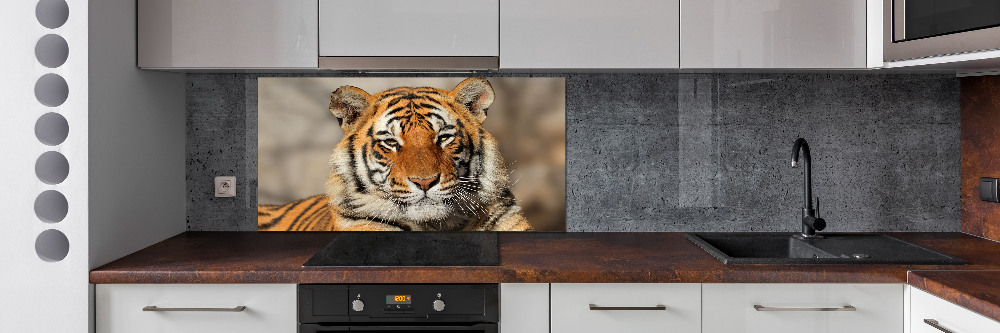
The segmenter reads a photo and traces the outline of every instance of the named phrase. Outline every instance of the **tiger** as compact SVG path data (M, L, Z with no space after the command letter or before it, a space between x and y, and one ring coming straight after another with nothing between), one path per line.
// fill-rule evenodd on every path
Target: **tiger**
M496 141L482 126L496 93L485 78L468 78L450 90L427 87L397 87L372 95L362 89L349 85L340 87L332 93L329 109L346 134L329 158L331 170L326 181L326 193L283 205L258 205L258 230L267 231L321 230L326 231L527 231L532 229L516 202L507 176L508 172Z

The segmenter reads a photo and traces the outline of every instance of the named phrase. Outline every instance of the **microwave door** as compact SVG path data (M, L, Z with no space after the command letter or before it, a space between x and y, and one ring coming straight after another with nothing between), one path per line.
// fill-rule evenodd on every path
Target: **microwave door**
M1000 1L992 0L893 0L894 21L893 28L893 37L895 41L906 41L955 34L974 30L991 28L1000 26Z
M1000 49L1000 1L994 0L883 0L883 54L885 62L891 62Z

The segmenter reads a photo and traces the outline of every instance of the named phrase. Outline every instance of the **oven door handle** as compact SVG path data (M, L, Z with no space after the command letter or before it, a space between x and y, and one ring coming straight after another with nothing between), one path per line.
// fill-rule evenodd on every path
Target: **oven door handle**
M374 331L390 333L395 332L431 332L452 331L492 333L498 333L498 328L497 324L489 323L485 323L469 325L443 325L436 323L431 325L421 324L415 324L411 326L349 326L349 331ZM314 332L328 332L321 329ZM306 331L300 330L300 332L305 333ZM332 333L337 330L331 330Z

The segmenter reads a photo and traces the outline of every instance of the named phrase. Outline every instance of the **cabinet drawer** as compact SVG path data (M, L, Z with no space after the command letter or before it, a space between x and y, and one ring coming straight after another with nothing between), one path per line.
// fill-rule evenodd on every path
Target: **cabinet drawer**
M296 289L294 284L254 284L210 285L196 284L187 285L165 284L97 284L96 289L96 328L98 333L153 332L182 332L189 333L212 332L295 332L297 323L296 313ZM205 311L209 309L231 309L244 305L243 311ZM154 306L163 311L143 311L146 306ZM200 311L169 311L177 309L197 309Z
M1000 323L918 289L909 287L911 307L910 320L911 333L941 333L942 331L925 322L925 319L934 320L941 327L953 333L1000 332Z
M703 284L703 332L716 333L751 332L755 333L798 332L806 333L867 332L903 332L904 285L898 284ZM843 309L848 305L854 307L853 311L827 311L831 309Z
M574 332L626 332L633 333L656 332L700 332L700 300L701 286L697 284L551 284L551 333Z

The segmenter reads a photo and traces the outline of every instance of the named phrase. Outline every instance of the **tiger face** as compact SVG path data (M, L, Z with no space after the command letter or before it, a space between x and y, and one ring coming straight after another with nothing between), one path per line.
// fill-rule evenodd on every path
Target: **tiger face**
M346 134L331 157L332 170L327 186L331 204L344 220L364 224L378 223L405 230L466 230L490 223L496 209L519 211L508 188L505 169L495 141L482 126L488 108L494 100L494 91L486 79L471 78L462 82L451 91L428 87L416 88L402 87L388 90L372 95L357 87L345 86L332 93L330 110L338 119Z
M374 163L370 179L376 187L397 203L410 206L413 213L430 218L443 218L444 210L435 209L453 196L453 190L459 185L458 178L468 176L469 155L465 145L470 131L463 129L464 123L454 112L440 112L450 107L445 103L437 103L426 97L410 98L401 98L385 101L386 109L378 115L370 130L372 145L370 157Z

